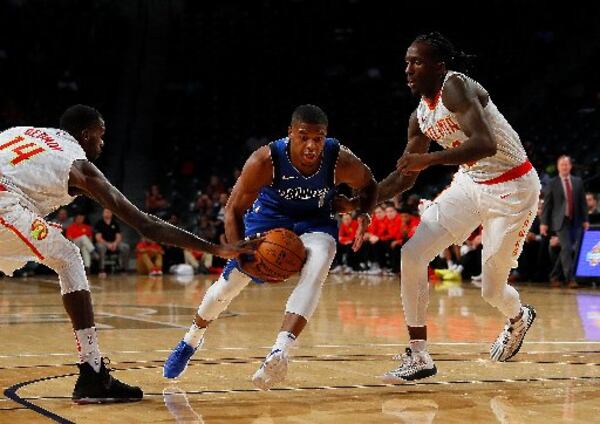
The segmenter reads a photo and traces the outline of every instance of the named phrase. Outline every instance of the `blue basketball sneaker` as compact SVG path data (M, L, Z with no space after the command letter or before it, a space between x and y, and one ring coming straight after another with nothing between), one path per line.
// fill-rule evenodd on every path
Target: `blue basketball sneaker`
M202 344L202 341L198 347L198 348L193 348L192 346L188 345L185 341L181 340L178 345L174 348L165 362L163 368L163 376L167 378L177 378L185 371L192 356Z

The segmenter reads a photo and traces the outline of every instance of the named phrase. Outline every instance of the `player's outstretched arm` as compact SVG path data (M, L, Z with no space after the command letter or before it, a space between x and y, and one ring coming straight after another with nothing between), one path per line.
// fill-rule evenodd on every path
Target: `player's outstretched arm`
M378 198L377 203L380 203L408 190L413 186L418 176L419 172L410 172L403 174L397 168L378 184ZM411 115L409 119L408 130L408 141L404 152L403 157L408 154L422 154L428 151L431 140L422 133L419 127L415 110Z
M87 160L78 160L73 163L69 179L69 187L95 200L105 208L109 209L124 222L134 228L144 236L153 241L192 250L203 251L227 258L235 257L241 253L248 253L248 249L232 246L223 245L223 246L213 244L166 222L156 217L143 212L135 206L115 187L111 184L97 167Z
M376 206L377 198L377 184L370 169L356 156L349 150L343 146L340 150L337 162L335 174L335 183L339 184L343 183L347 184L357 192L356 200L357 206L359 227L356 234L352 250L357 251L360 247L364 238L364 234L370 222L370 214Z
M273 165L271 159L269 146L263 146L255 151L247 160L229 198L228 202L225 208L225 215L224 219L225 229L225 235L228 243L234 243L244 239L244 234L243 215L252 205L256 199L261 188L272 183L273 173Z

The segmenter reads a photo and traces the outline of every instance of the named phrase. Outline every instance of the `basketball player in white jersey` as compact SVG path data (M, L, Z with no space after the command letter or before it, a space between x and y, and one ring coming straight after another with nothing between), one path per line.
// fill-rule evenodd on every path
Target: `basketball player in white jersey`
M428 303L427 266L434 256L451 244L462 243L479 225L483 225L482 280L482 297L507 317L507 324L491 348L491 360L506 361L517 353L535 317L535 310L530 306L521 304L518 292L506 282L510 269L516 267L524 239L536 214L540 188L538 176L528 159L517 134L496 107L485 89L469 77L453 70L466 55L455 50L451 43L438 32L417 37L406 52L406 67L407 83L413 94L420 97L420 103L409 119L408 140L404 153L397 163L397 169L379 184L379 201L385 200L412 187L420 171L432 165L460 165L452 183L424 212L415 234L401 249L401 294L410 343L399 367L385 374L384 381L392 382L418 379L435 375L437 370L427 350L426 310ZM437 141L445 150L427 153L431 139Z
M44 217L61 206L70 203L76 195L86 195L110 210L146 237L155 241L193 250L203 250L229 259L249 250L245 247L217 246L142 212L128 201L91 162L99 156L103 146L104 120L98 111L88 106L76 105L66 110L61 118L60 129L24 127L15 127L0 133L0 270L8 275L31 260L44 264L57 272L64 306L72 322L80 358L79 368L80 372L73 394L73 400L78 403L123 402L141 400L143 394L140 388L127 385L110 376L98 347L91 296L81 256L77 247L63 236L61 227L45 221Z

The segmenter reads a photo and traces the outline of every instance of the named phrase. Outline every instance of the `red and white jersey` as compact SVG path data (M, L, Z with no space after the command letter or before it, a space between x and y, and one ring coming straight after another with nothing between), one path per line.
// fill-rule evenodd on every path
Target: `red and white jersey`
M478 183L483 183L497 179L515 168L526 165L530 166L524 149L517 134L497 108L490 98L484 109L484 113L488 121L497 144L497 153L493 156L481 159L476 162L460 165L460 171L465 173ZM422 133L439 144L445 149L456 147L462 144L468 138L461 129L455 114L449 111L443 103L441 94L444 86L432 103L422 97L417 109L417 115L418 123ZM448 71L444 80L444 85L450 76L455 75L463 79L468 80L481 87L478 83L465 75L454 71Z
M40 216L44 216L73 201L74 197L70 196L68 192L68 182L72 163L76 160L86 159L85 152L74 138L66 132L61 130L50 128L14 127L0 133L0 197L3 190L16 194L20 199L23 205Z

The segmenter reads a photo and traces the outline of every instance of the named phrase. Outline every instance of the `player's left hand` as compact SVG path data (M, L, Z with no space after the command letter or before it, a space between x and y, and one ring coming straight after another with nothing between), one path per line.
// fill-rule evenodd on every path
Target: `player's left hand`
M223 258L228 259L236 258L241 255L253 255L260 244L264 239L264 237L252 238L254 239L244 240L240 241L235 244L229 244L217 245L212 253Z
M408 175L414 172L418 172L423 170L430 166L431 162L430 155L428 154L404 153L397 162L397 166L396 167L399 172L404 175Z
M366 233L367 229L370 224L371 220L369 214L364 213L357 216L358 226L354 241L352 248L353 251L356 252L360 249L364 240L364 234Z
M587 231L588 230L590 226L589 222L585 221L587 222L583 222L582 226L583 225L584 232L585 231Z

